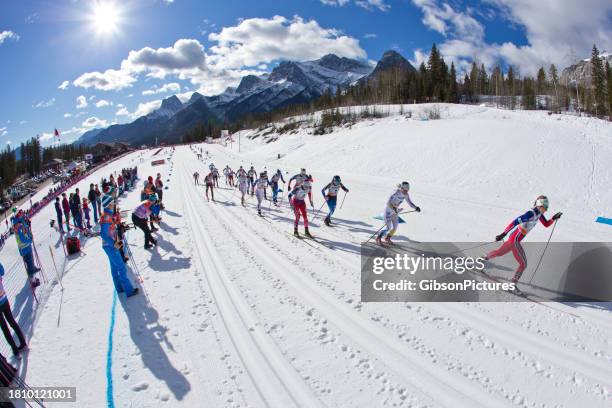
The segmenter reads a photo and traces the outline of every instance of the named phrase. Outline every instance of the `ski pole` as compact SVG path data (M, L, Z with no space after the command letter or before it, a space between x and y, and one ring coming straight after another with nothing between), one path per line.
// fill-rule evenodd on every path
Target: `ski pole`
M321 212L322 207L325 205L326 201L324 201L320 208L319 208L317 213L312 221L314 222L318 217Z
M58 272L56 264L54 258L53 252L51 247L49 244L49 249L51 256L54 268L56 272L56 275L58 279L58 281L63 291L64 288Z
M558 221L556 219L550 234L544 250L543 250L538 263L530 280L529 279L529 283L530 285L537 272L545 254L553 234Z
M369 239L364 243L366 244L383 229L386 225L386 223L383 223L383 224L374 234L369 237Z
M369 238L365 243L367 243L375 236L386 226L386 221L381 228L380 228L371 236ZM416 210L413 210L409 211L404 211L396 214L398 214L398 215L402 214L406 214L414 212L416 212Z
M348 193L349 192L345 192L343 199L340 206L340 210L341 208L342 210L343 204Z

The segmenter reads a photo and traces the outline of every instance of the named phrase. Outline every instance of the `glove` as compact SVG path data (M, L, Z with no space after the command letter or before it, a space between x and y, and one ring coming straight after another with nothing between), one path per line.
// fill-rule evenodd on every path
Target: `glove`
M559 213L554 214L552 218L553 220L557 220L560 219L563 213L561 212L557 212Z
M415 209L415 211L420 213L421 211L420 207L417 206Z
M506 232L504 232L496 236L496 241L500 241L503 240L506 235Z

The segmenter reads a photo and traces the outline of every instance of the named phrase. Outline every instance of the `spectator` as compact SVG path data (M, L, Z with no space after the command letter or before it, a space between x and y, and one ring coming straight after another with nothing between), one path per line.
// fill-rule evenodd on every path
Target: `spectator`
M55 199L55 208L58 225L58 228L61 234L65 233L64 232L62 218L63 220L62 213L62 209L59 196L58 198L57 196Z
M4 267L0 262L0 327L6 340L9 344L14 355L18 356L20 352L27 348L27 344L25 338L21 329L15 320L11 310L10 304L6 295L3 285ZM20 345L17 346L9 329L9 325L18 337Z

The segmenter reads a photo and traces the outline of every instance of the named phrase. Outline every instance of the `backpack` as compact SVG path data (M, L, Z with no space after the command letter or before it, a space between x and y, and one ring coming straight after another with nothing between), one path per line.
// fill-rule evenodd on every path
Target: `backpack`
M66 245L67 253L70 255L74 254L79 253L81 248L80 241L77 237L68 237L66 240Z

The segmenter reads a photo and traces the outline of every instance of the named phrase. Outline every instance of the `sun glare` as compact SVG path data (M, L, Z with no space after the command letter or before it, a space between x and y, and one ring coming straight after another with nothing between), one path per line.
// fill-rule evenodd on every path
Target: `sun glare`
M103 34L109 34L114 32L117 30L120 18L118 9L115 4L108 2L99 2L94 6L92 15L91 16L91 20L98 33Z

